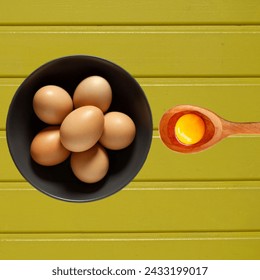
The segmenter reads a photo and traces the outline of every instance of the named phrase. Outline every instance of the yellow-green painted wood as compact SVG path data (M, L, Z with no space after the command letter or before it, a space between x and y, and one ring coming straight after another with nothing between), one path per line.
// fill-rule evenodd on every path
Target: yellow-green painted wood
M1 153L0 162L0 181L19 181L24 180L14 164L9 152L6 139L3 135L3 132L0 132L0 149Z
M0 72L0 77L25 77L40 65L50 60L61 56L75 54L88 54L103 57L120 65L135 76L143 77L196 76L203 77L259 76L260 70L260 26L178 26L137 26L127 27L117 26L111 27L101 26L97 27L77 26L56 27L44 26L15 26L1 26L0 31L0 40L1 44L0 61L1 65Z
M194 259L233 260L251 260L260 258L260 233L240 232L235 233L158 233L126 234L28 234L24 235L18 234L0 234L0 259L67 259L100 260L109 259L114 260L123 259L132 260L151 259L190 260Z
M8 112L9 107L12 99L15 93L19 86L23 81L23 79L0 79L0 94L1 98L0 109L0 130L5 130L6 128L6 120Z
M260 85L260 78L137 78L146 95L152 111L154 129L158 129L158 125L163 113L171 107L180 104L191 104L205 107L213 111L226 119L236 121L260 121L260 114L259 105L257 101L259 97ZM17 89L24 79L10 78L0 78L0 91L1 95L0 114L0 130L6 129L6 118L9 106L14 95ZM241 108L240 104L243 104L243 108Z
M149 157L141 173L137 176L136 180L204 180L259 180L259 174L258 168L259 164L258 147L260 141L259 137L234 138L225 140L213 148L200 154L194 155L180 155L172 152L163 146L156 132ZM258 78L250 79L169 79L156 79L150 78L148 79L137 79L145 91L152 109L154 124L154 128L157 129L159 121L163 113L171 106L178 104L193 104L203 106L211 109L225 118L236 121L260 121L260 113L258 104L259 88L260 83ZM13 163L11 159L6 145L5 132L1 132L0 145L2 153L0 160L0 181L18 181L23 180ZM14 93L24 79L0 79L0 88L3 95L3 102L1 108L0 118L1 128L5 129L6 116L8 108ZM244 104L242 110L240 104ZM223 161L223 155L226 155Z
M154 125L154 129L158 129L159 122L164 112L174 106L181 104L190 104L204 107L213 111L224 118L229 120L245 122L256 121L260 121L260 112L257 100L259 101L260 79L256 78L180 78L148 78L144 79L137 79L146 93L149 102L152 110ZM244 107L240 107L242 103Z
M89 24L94 25L143 24L245 24L259 24L259 18L260 8L259 1L255 0L249 0L245 1L241 0L232 0L220 1L216 0L204 1L188 0L184 1L180 0L168 0L158 1L154 0L150 1L140 0L126 1L128 0L114 1L90 0L86 1L82 0L71 0L63 1L59 0L47 1L36 1L31 0L17 1L12 0L1 3L0 18L0 24L20 25L37 25L41 24L48 25L76 25Z
M235 121L260 121L259 100L260 70L260 2L256 0L236 0L216 1L177 0L149 1L142 0L126 1L75 0L17 1L12 0L1 3L0 16L0 219L0 259L260 259L260 192L259 153L260 137L238 137L227 139L208 151L194 155L183 155L172 152L161 143L157 130L160 118L165 111L176 104L192 104L208 108L227 119ZM7 111L14 93L25 77L42 64L57 57L74 54L86 54L103 57L120 65L137 78L147 95L152 111L154 123L154 135L150 153L144 166L133 182L117 194L99 201L79 204L63 202L44 195L28 184L18 172L8 152L5 133Z
M134 182L116 194L105 199L89 203L68 203L51 198L39 192L26 183L0 183L0 233L54 233L67 232L74 233L122 232L127 233L140 232L197 232L230 231L260 231L260 207L259 203L260 197L260 183L245 182L245 184L232 182L228 184L221 182L214 183L208 182L187 183L157 182Z
M186 155L173 152L163 144L158 135L154 135L150 151L147 159L143 167L134 180L137 181L167 181L171 180L175 181L200 180L198 181L207 180L244 180L248 181L255 180L260 180L259 166L260 166L259 148L260 144L260 137L234 137L226 139L209 149L200 153ZM17 170L10 156L5 137L1 131L0 136L0 148L1 152L0 165L0 181L23 181L23 178Z
M153 139L152 146L146 162L143 168L136 178L136 180L174 180L183 181L196 180L260 180L260 175L259 170L260 162L259 153L260 137L252 137L237 137L226 139L207 150L196 154L180 154L172 151L163 145L159 137Z

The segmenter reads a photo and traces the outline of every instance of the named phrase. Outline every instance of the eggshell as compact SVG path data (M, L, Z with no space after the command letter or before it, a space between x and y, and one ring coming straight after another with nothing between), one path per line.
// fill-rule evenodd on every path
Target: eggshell
M127 115L123 113L119 112L110 112L106 114L104 118L105 120L103 133L99 141L105 147L112 150L119 150L125 148L131 144L135 137L136 132L136 128L134 123L132 119Z
M99 181L104 178L108 171L109 165L109 161L107 153L101 145L97 144L90 149L86 151L78 153L72 153L71 160L71 167L73 172L78 179L86 183L94 183Z
M104 126L104 116L101 110L94 106L83 106L71 112L64 120L61 125L60 129L61 141L65 148L71 151L76 152L81 152L89 149L97 143L102 134Z
M73 102L70 96L67 91L60 87L53 85L48 85L39 89L35 94L33 100L33 107L34 111L39 118L39 119L48 124L60 124L63 120L73 109Z
M67 149L64 148L60 141L60 132L58 126L52 126L44 129L37 134L34 138L31 144L30 149L31 156L34 161L41 165L47 166L51 166L56 165L64 161L69 157L70 153Z
M112 99L112 90L109 83L103 77L97 76L90 76L82 81L77 87L73 95L73 101L75 108L81 107L82 106L91 105L95 106L99 108L105 113L108 109L111 103Z

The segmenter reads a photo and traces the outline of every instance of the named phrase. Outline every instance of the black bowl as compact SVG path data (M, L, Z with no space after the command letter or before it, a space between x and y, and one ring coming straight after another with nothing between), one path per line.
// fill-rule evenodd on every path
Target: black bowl
M150 108L144 92L134 78L122 68L111 62L101 58L83 55L76 55L59 58L44 64L27 77L16 92L10 106L7 118L7 140L10 153L18 169L27 181L40 191L52 197L66 201L77 202L84 202L96 200L109 196L123 188L135 177L142 167L146 159L150 148L152 137L152 117ZM30 154L30 144L35 135L43 128L48 125L40 121L33 111L32 102L35 92L41 87L47 85L56 85L62 87L72 95L77 85L85 78L93 75L103 76L110 83L113 93L113 99L109 111L120 111L130 116L133 120L136 126L136 135L135 139L131 145L123 150L115 151L108 150L110 161L110 165L109 170L105 178L98 182L91 184L87 184L80 181L74 176L70 167L69 159L58 165L50 167L46 167L39 165L32 160Z

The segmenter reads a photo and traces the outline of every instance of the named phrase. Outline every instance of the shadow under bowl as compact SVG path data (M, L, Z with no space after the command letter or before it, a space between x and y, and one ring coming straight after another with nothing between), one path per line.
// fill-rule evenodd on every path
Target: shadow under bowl
M59 58L51 61L41 66L26 78L15 93L9 108L6 127L7 139L9 150L13 160L16 166L24 178L38 190L52 197L66 201L75 202L87 202L107 197L117 192L133 180L142 167L146 159L151 145L153 128L151 111L147 100L145 94L140 86L130 74L116 64L101 58L84 55L76 55ZM77 85L85 78L94 75L101 76L107 80L112 88L113 98L109 111L117 111L122 112L130 116L136 125L136 135L132 144L128 147L122 150L116 151L107 150L109 156L110 164L108 173L101 181L91 184L83 183L75 177L70 167L69 159L58 165L50 167L41 166L32 160L30 154L30 145L35 135L42 129L48 125L39 120L33 110L32 103L34 95L38 89L46 85L56 85L62 87L72 96Z

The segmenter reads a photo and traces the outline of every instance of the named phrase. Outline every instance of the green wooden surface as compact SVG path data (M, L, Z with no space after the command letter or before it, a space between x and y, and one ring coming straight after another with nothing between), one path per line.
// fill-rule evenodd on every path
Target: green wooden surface
M51 26L1 26L0 31L0 39L2 51L0 55L1 66L0 71L0 77L24 77L42 64L52 59L62 56L74 54L86 54L98 56L108 59L120 65L135 76L142 77L202 76L207 77L218 76L260 76L260 58L259 54L260 42L260 26L145 26L124 27L120 26L102 26L98 27L78 26L61 27Z
M259 211L260 187L256 184L248 182L239 186L235 183L215 182L180 183L164 182L136 182L131 184L124 190L111 197L91 203L84 203L76 204L57 201L40 193L25 183L0 184L0 198L3 203L0 206L1 220L4 219L5 223L0 225L0 233L14 233L18 232L25 233L67 233L88 232L92 233L105 232L122 232L129 233L138 232L142 233L151 232L197 232L254 231L260 227ZM10 205L15 206L16 211L10 211Z
M260 116L259 105L257 101L259 97L260 85L260 78L137 78L137 80L145 92L150 105L152 112L154 129L157 130L162 114L172 106L183 104L192 104L205 107L215 112L226 119L234 121L256 121L260 120ZM5 130L7 112L13 96L17 89L24 79L22 78L0 78L1 105L0 108L0 130ZM243 104L243 108L241 108L240 104Z
M143 24L145 25L150 24L160 25L167 24L253 24L259 24L259 16L260 8L259 1L255 0L249 0L245 1L241 0L228 0L224 1L214 0L202 1L190 0L186 1L178 0L166 0L160 1L152 0L148 1L144 0L135 0L131 1L123 0L119 1L111 0L107 1L97 0L71 0L39 1L27 0L21 1L11 0L5 2L0 11L0 24L16 25L20 24L37 25L41 24L48 25L77 25L88 24L92 25Z
M189 234L183 233L177 233L151 234L147 233L141 234L97 234L23 234L1 235L0 240L1 252L0 259L4 256L8 259L49 259L51 254L52 259L102 259L133 259L137 260L146 259L165 259L165 256L170 259L184 260L185 259L199 259L203 260L208 259L230 259L234 260L239 259L258 259L259 255L260 237L259 233L243 232L245 233L193 233Z
M149 154L144 166L134 180L141 181L166 181L171 180L175 181L206 180L260 180L260 175L259 170L260 160L258 153L260 142L260 137L236 137L224 140L220 143L208 150L200 153L188 155L178 154L170 150L162 144L159 136L154 136ZM2 137L0 132L0 144L2 156L0 160L0 166L1 170L0 177L0 181L23 181L22 177L16 168L9 154L5 137Z
M183 0L148 1L93 1L73 0L34 1L30 0L20 1L13 0L2 3L0 11L0 231L0 259L244 259L260 259L260 160L259 156L260 136L232 137L201 153L192 155L182 155L171 151L162 144L158 134L158 125L163 113L176 104L192 104L208 108L226 119L234 121L260 121L259 99L260 71L260 2L256 0L199 1ZM42 64L62 55L85 54L99 56L119 64L135 77L145 91L152 110L154 126L152 146L146 162L141 171L127 187L111 197L94 202L77 204L63 202L49 197L37 191L23 179L11 159L6 142L6 117L11 100L18 87L29 74Z

